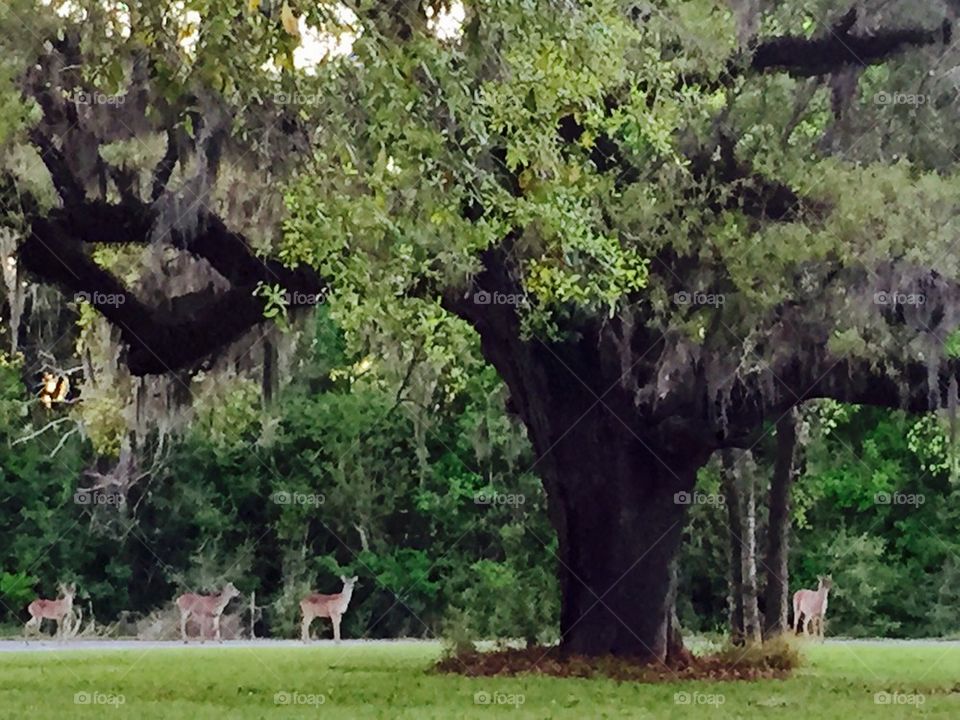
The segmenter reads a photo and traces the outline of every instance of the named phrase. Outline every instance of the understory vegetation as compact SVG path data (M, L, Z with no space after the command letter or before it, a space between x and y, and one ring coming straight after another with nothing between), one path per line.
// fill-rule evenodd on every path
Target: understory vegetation
M87 619L129 634L137 619L164 608L184 589L217 588L230 579L245 595L230 607L247 629L252 595L258 636L295 637L299 599L309 588L335 593L341 573L361 577L344 625L344 637L512 638L541 644L557 638L556 537L548 521L545 498L523 430L505 409L505 390L490 368L474 362L454 393L420 408L395 386L360 368L363 358L349 353L337 328L322 308L303 327L292 362L295 377L265 407L256 384L241 379L200 405L189 431L140 448L164 459L128 488L77 493L91 484L84 471L117 462L98 454L89 438L77 432L52 454L63 433L59 427L22 441L71 409L47 410L28 389L28 368L5 356L0 373L0 596L3 622L12 628L25 620L25 605L37 595L53 597L58 582L76 581ZM957 563L958 490L948 424L938 418L828 403L804 414L801 421L805 460L795 482L790 560L790 588L815 587L817 574L833 574L829 619L830 635L909 637L948 636L959 633L960 568ZM687 632L725 632L729 587L724 572L730 540L716 462L702 471L679 564L678 613ZM769 482L772 432L752 452L749 469L762 496ZM762 503L757 514L758 552L762 558L767 514Z

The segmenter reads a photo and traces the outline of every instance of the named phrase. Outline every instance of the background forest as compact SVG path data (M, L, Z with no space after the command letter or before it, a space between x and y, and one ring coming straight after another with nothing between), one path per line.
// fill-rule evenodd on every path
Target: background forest
M231 579L247 597L255 592L257 635L295 636L297 599L310 587L332 593L340 573L360 576L354 609L344 620L346 637L469 635L550 640L558 633L555 542L534 460L521 426L511 417L506 389L466 339L458 351L414 348L394 365L351 351L324 304L275 337L282 377L268 378L261 362L236 371L210 371L216 382L190 387L171 379L161 404L170 424L140 435L130 430L131 413L147 414L142 384L123 395L124 383L90 384L48 407L41 400L44 334L57 327L76 343L77 355L91 361L95 326L69 328L70 307L35 289L23 337L34 338L22 354L3 353L0 365L0 597L3 622L12 629L24 619L24 607L37 593L51 595L60 581L76 581L81 605L100 626L129 621L164 607L184 588L212 588ZM923 637L956 634L960 625L954 609L960 599L957 528L960 509L949 423L942 419L824 401L805 407L799 417L790 545L790 589L815 586L817 574L833 574L830 633L853 636ZM700 632L723 631L728 623L729 583L717 569L729 567L730 533L718 457L701 474L679 564L678 611L685 629ZM754 520L761 579L775 434L772 428L739 464L739 482L751 485L758 499Z

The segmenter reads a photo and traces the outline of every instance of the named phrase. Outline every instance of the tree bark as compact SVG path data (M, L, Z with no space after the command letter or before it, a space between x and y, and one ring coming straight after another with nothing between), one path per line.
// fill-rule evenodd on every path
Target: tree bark
M756 555L756 511L755 474L752 468L741 467L734 477L740 479L742 508L742 527L743 533L740 539L740 554L743 598L742 602L744 638L749 643L757 644L762 641L761 623L758 602L758 589ZM749 451L745 452L744 462L749 458Z
M647 662L681 662L684 652L674 612L675 596L672 565L685 522L687 505L674 496L693 489L697 468L690 462L684 468L671 462L669 470L637 441L622 436L615 440L603 432L600 417L585 420L554 449L543 467L551 510L559 537L562 648L567 652L593 656L608 654L628 656Z
M744 621L742 564L740 556L740 539L743 535L740 496L735 470L735 460L732 450L726 449L721 452L721 479L727 513L728 537L728 622L731 639L734 644L741 644L745 638Z
M277 349L268 333L263 337L263 361L261 386L263 401L265 407L270 407L273 402L274 395L278 385L277 369L278 355Z
M668 608L667 649L666 662L672 666L688 666L694 658L688 649L684 646L681 626L676 608L677 595L679 584L679 577L676 556L671 564L671 581L668 599Z
M788 630L789 586L788 563L790 524L790 492L794 476L794 457L797 440L795 408L780 418L776 427L776 455L769 497L769 515L767 553L764 565L766 572L765 606L766 610L764 635L769 638Z

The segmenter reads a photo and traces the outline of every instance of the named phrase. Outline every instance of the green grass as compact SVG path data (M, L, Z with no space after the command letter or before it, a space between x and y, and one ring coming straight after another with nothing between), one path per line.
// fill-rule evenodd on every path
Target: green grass
M732 718L858 718L960 717L960 646L837 644L807 647L808 664L788 680L745 683L694 682L646 685L599 680L540 678L468 678L430 674L428 670L440 649L434 644L397 643L376 646L168 649L18 653L0 653L0 718L56 719L106 717L206 719L303 718ZM876 704L877 692L921 694L923 704ZM101 703L122 695L122 705L77 704L76 693L96 694ZM522 704L477 704L477 693L503 700L523 700ZM297 704L278 704L296 693ZM723 698L722 705L703 704ZM322 699L322 705L302 704Z

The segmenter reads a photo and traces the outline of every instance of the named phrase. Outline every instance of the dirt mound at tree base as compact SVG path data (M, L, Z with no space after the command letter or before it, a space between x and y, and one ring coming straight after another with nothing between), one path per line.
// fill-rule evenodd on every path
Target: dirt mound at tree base
M448 655L439 661L436 667L437 672L465 675L469 677L506 676L533 674L561 677L607 677L615 680L652 683L691 680L736 681L740 680L785 679L802 661L799 650L789 642L776 640L762 646L750 647L730 647L713 654L698 657L690 655L675 663L651 663L624 657L590 657L565 653L558 647L535 646L522 649L507 649L490 652L466 652Z

